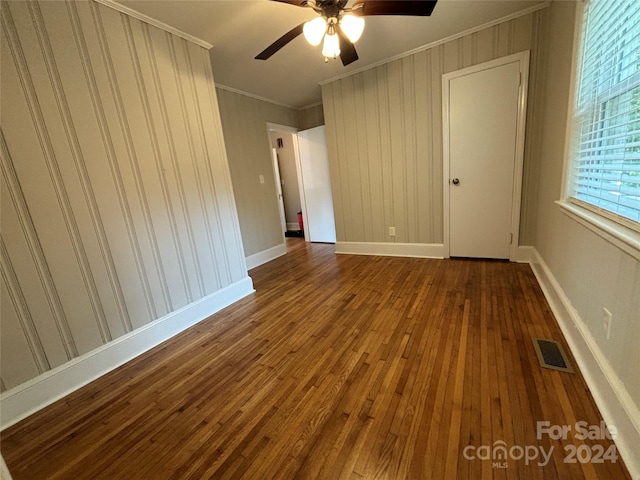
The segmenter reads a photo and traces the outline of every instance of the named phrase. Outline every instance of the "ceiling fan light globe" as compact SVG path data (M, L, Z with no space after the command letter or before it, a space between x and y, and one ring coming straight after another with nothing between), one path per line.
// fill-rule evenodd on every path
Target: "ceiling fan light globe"
M340 21L340 26L342 30L350 41L353 43L357 42L361 36L364 30L365 22L363 18L348 14L343 15Z
M305 23L303 29L303 33L306 39L311 45L315 46L319 45L326 31L327 27L325 20L321 17L317 17Z
M339 40L338 35L334 33L325 35L323 44L322 55L327 58L335 58L340 55L340 51Z

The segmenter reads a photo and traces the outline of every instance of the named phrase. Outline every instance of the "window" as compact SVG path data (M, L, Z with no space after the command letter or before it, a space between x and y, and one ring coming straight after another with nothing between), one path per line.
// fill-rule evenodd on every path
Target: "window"
M585 4L577 86L573 120L573 137L568 192L570 201L640 231L640 0L590 0Z

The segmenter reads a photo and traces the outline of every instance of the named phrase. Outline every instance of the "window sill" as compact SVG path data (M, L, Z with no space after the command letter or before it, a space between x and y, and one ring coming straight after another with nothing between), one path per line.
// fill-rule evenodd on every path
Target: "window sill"
M556 201L555 203L561 208L561 212L607 241L640 261L640 234L629 228L566 201Z

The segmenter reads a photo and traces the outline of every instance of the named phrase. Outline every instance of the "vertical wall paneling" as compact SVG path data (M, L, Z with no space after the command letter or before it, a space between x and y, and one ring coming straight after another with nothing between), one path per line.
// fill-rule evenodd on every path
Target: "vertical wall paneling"
M224 263L226 275L224 285L240 280L239 272L246 271L246 265L238 221L226 151L223 136L218 102L214 85L210 61L208 55L200 49L195 53L195 46L189 45L191 56L200 60L191 62L196 71L195 79L197 96L202 109L200 118L210 118L212 123L203 128L204 136L204 147L207 153L204 159L210 186L216 202L212 207L215 216L214 223L217 227L214 233L214 242L217 247L214 256L220 263ZM229 225L233 225L232 235L228 235ZM226 225L226 235L222 227Z
M59 69L54 51L64 51L64 45L58 50L60 42L66 45L74 41L68 17L62 9L54 9L47 18L49 22L57 22L61 35L49 37L42 10L38 3L30 3L31 17L35 26L41 50L44 54L49 80L53 88L57 108L60 114L69 147L69 154L72 159L82 196L78 195L73 204L86 204L87 208L78 224L91 226L91 230L81 233L81 238L77 240L84 264L84 269L95 317L104 342L131 330L131 323L125 306L124 297L105 232L104 226L86 164L82 158L82 148L80 141L82 122L74 122L71 109L71 103L79 98L67 96L63 84L62 74L80 69L79 64L68 64L78 60L78 56L56 56L63 63ZM80 77L68 75L63 79L75 92L76 82ZM105 268L90 264L91 259L101 263ZM98 291L113 293L108 298L104 293L100 295Z
M344 111L345 119L343 125L343 136L347 157L353 159L353 161L346 163L347 177L350 187L345 194L347 194L351 205L354 210L358 212L357 216L352 214L351 221L351 226L359 236L365 236L365 231L364 224L366 216L363 210L363 200L365 196L363 192L366 188L366 184L362 184L362 179L366 174L367 165L360 163L357 127L359 123L356 108L356 100L355 91L359 91L356 80L352 77L342 85L344 103L342 107Z
M487 28L476 32L475 64L485 63L495 57L493 51L494 33L492 28Z
M72 209L72 201L83 197L71 162L63 162L61 158L72 157L56 101L55 92L49 80L48 67L29 2L18 4L11 4L11 13L6 12L8 3L4 3L3 19L6 19L6 28L20 86L12 90L13 96L3 95L3 108L9 109L11 122L2 122L2 127L19 184L24 196L52 276L51 281L55 284L68 326L79 353L84 353L107 341L110 333L102 330L104 316L100 299L95 296L94 277L88 265L86 248L83 243L77 217L85 217L87 204L81 204L77 210ZM26 154L23 161L19 161L14 153L16 140L22 142ZM30 199L49 208L32 209ZM63 175L68 175L67 181L63 181ZM6 245L11 255L11 245ZM88 318L92 321L87 323L83 321Z
M190 115L187 109L187 103L191 99L192 92L183 73L188 69L187 61L188 52L185 48L187 43L167 34L166 36L168 44L174 81L178 90L179 113L184 129L182 141L184 150L188 151L189 155L184 158L184 180L180 182L181 187L185 183L196 186L195 192L186 192L184 186L180 189L190 230L189 239L194 255L197 278L201 296L205 295L207 291L211 291L211 286L206 284L204 269L213 262L211 252L212 242L206 206L204 201L205 195L202 184L196 156L196 143L198 137L191 125L191 120L195 115ZM193 222L192 215L201 217L204 222ZM206 238L208 242L197 242L197 238Z
M80 87L72 98L80 100L77 104L81 110L82 106L91 104L95 121L81 123L87 129L81 139L103 147L94 151L93 161L86 164L98 199L98 203L103 213L102 217L122 285L132 330L136 323L143 324L155 317L155 307L143 253L145 247L137 233L134 215L135 205L127 195L125 184L126 179L130 178L118 159L125 158L120 142L122 139L114 128L114 120L122 111L116 109L115 103L117 91L112 83L106 81L109 77L106 63L96 60L104 57L104 45L101 44L99 35L85 35L83 31L90 31L95 28L95 13L90 11L91 3L67 2L67 6L87 88L84 96ZM115 192L117 201L113 201L112 192ZM105 92L111 92L112 96L105 95ZM144 302L133 300L143 298Z
M12 245L15 257L31 260L22 262L20 271L16 271L11 264L11 272L2 270L7 282L14 281L20 284L10 286L15 291L14 296L20 295L24 298L23 291L29 291L32 302L26 306L32 317L39 319L36 328L50 366L57 366L78 355L73 337L46 259L14 170L4 138L4 133L0 137L0 158L2 169L1 202L2 234L6 263L11 262L6 245ZM6 85L9 68L3 68L2 84ZM0 328L4 331L7 324L7 317L2 315ZM3 52L5 59L8 52Z
M367 181L369 206L366 221L370 226L367 230L368 238L373 242L381 242L385 240L384 231L385 219L372 213L382 211L384 201L382 175L381 177L383 159L379 149L371 149L369 159L363 157L360 161L367 164ZM374 70L364 72L362 85L364 92L363 100L364 107L360 123L365 127L359 139L360 143L359 151L367 151L366 141L379 130L379 107L377 95L377 81Z
M357 172L359 176L356 180L360 185L360 201L362 206L363 230L363 235L367 238L371 236L371 199L372 193L369 178L370 178L369 165L364 159L360 152L366 149L366 123L359 120L366 117L364 95L359 96L353 96L354 100L354 118L352 128L349 133L350 137L350 143L354 144L355 157L361 161ZM364 82L362 77L354 78L353 89L362 91L364 87Z
M204 276L208 294L215 291L224 283L220 270L210 267L224 264L226 275L225 281L230 282L229 263L225 255L220 256L220 252L224 252L224 247L220 238L221 224L215 204L216 193L212 180L211 165L206 160L208 153L204 125L202 121L203 111L200 99L202 95L199 91L193 75L189 76L183 75L183 82L188 83L188 88L191 94L191 102L187 104L188 116L192 132L197 132L199 138L195 145L195 166L199 197L202 203L202 208L205 213L205 225L210 254L208 274ZM190 44L182 44L185 50L184 57L188 63L186 68L191 71L196 71L196 66L201 66L201 62L194 63L189 54Z
M188 151L183 143L184 131L182 122L170 123L169 117L179 118L176 106L177 97L176 86L172 81L172 69L169 65L167 37L168 33L155 29L149 29L147 25L134 22L127 18L127 33L130 37L129 44L137 48L132 48L132 57L140 83L146 87L139 92L145 101L144 105L145 113L149 123L149 130L152 134L152 145L161 162L157 162L157 170L174 245L176 249L178 264L182 280L175 282L184 286L184 293L188 302L199 296L198 290L202 291L201 278L197 272L198 268L192 230L185 198L181 166L175 149L179 149L186 158ZM175 291L175 285L169 285L169 292Z
M433 131L430 138L431 144L431 154L429 163L430 175L427 180L428 183L432 178L443 178L443 162L438 160L443 158L443 145L441 140L443 136L443 128L441 120L442 104L442 76L440 72L444 72L445 58L444 44L429 51L432 57L432 66L429 70L431 75L430 108L426 111L430 113L429 123L422 128ZM431 238L438 243L443 242L444 236L443 230L444 226L443 205L443 187L442 182L434 182L429 189L431 196L429 215L422 218L430 225L429 232Z
M333 88L327 88L322 90L323 102L323 107L326 126L325 132L327 137L333 138L334 142L327 142L328 154L329 158L337 158L339 154L338 152L337 143L336 121L334 117L335 113L335 109L333 103ZM339 181L339 173L337 170L341 162L330 162L330 170L332 189L332 197L334 205L334 218L336 225L336 237L341 239L344 235L344 229L343 222L345 217L344 212L336 213L336 209L342 209L345 203L342 199L341 184Z
M352 122L347 133L349 139L349 143L353 149L353 158L357 158L360 163L353 171L354 178L353 179L360 187L358 194L357 201L361 208L363 220L358 225L358 229L362 229L362 234L366 237L371 235L369 226L371 222L364 221L365 218L371 218L371 211L369 207L371 204L371 189L369 179L369 164L365 161L360 153L366 146L367 139L365 125L359 120L364 117L364 96L358 95L350 95L353 100L352 109ZM351 88L355 91L362 91L363 85L362 76L354 79Z
M13 266L6 250L5 244L0 237L0 265L3 267L1 272L5 293L4 298L9 298L13 312L3 312L3 315L15 313L17 318L21 325L21 330L28 345L28 349L22 349L22 354L31 353L31 359L35 364L39 373L43 373L51 368L28 306L21 289L17 288L18 282ZM9 307L8 301L1 306Z
M527 14L370 69L322 85L323 103L326 120L332 177L338 242L420 244L439 244L443 241L442 128L442 74L521 51L530 50L533 61L537 62L543 10ZM528 182L533 168L531 155L528 150L525 154L525 177L523 183L523 206L534 196ZM530 215L522 215L521 245L532 241L533 221ZM529 111L526 136L528 146L535 144L539 121ZM530 99L536 101L537 82L530 82ZM395 227L396 237L388 236L388 227ZM540 75L539 71L532 68L532 75Z
M157 192L158 179L152 179L147 182L148 186L143 183L139 157L154 158L148 143L149 132L145 125L145 120L140 111L140 98L136 91L136 83L129 64L125 61L130 57L123 28L124 19L114 12L107 10L96 4L89 2L92 17L100 49L100 57L105 69L104 76L99 77L99 92L110 91L112 98L106 97L105 103L109 102L108 118L117 156L122 173L124 192L129 203L136 235L141 241L141 252L143 260L145 279L149 292L148 305L152 319L171 310L167 284L164 274L159 243L154 228L155 227L149 204L158 206L163 204L161 196ZM167 261L173 262L176 256L167 251ZM158 224L158 230L168 231L164 224ZM161 218L164 222L165 214Z
M17 364L11 371L5 372L3 381L9 384L22 381L26 378L32 378L38 375L41 371L40 366L37 361L37 353L28 335L19 313L16 309L16 304L8 299L13 300L12 292L9 292L7 282L3 273L0 289L0 294L6 299L2 302L0 313L3 317L5 324L14 325L18 325L22 328L10 328L3 332L3 342L1 355L0 359L4 362L9 360ZM3 261L2 267L7 266Z
M392 203L391 221L387 226L395 226L397 234L396 239L402 241L408 241L406 234L408 230L405 220L407 212L406 205L407 196L406 181L405 130L403 111L403 102L404 96L402 90L402 60L398 60L388 64L386 81L384 85L384 92L388 98L388 108L390 139L389 145L390 153L390 159L389 168L391 181Z
M151 236L159 251L158 262L163 295L168 301L167 310L172 311L175 304L186 304L194 297L189 284L189 276L186 256L192 252L184 250L185 238L188 234L183 221L178 188L168 177L175 177L178 173L170 150L172 133L166 123L166 113L158 78L158 65L152 63L154 54L149 45L150 38L140 39L142 26L137 22L115 12L108 12L108 16L122 22L122 34L126 48L127 70L121 70L120 75L128 74L128 84L131 88L129 98L135 98L135 105L138 110L137 115L145 121L130 124L131 129L144 131L144 138L145 155L155 159L154 168L146 169L141 162L136 162L139 170L140 191L153 195L153 201L143 200L150 217L150 230ZM166 277L166 270L175 271L178 275ZM165 231L167 235L157 236L156 229ZM131 23L136 23L136 35L132 31ZM134 139L139 138L136 132ZM158 35L165 34L160 31Z
M246 278L247 274L208 52L184 39L92 1L39 2L2 2L2 101L0 141L1 201L0 265L2 280L2 333L1 384L6 393L33 378L153 322L203 300Z

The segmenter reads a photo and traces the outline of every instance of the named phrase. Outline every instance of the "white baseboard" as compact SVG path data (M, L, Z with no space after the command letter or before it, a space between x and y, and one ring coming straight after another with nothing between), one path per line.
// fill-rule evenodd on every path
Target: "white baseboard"
M577 311L573 306L540 254L533 247L531 265L535 275L553 312L600 411L607 425L616 427L618 434L615 440L617 448L633 479L640 479L640 457L637 450L640 445L640 410L631 397L618 376L604 355Z
M349 254L368 255L391 256L429 258L445 258L447 256L444 244L420 244L398 243L352 242L336 242L336 247L335 252L338 254ZM515 258L512 260L519 263L530 263L532 257L533 247L529 246L517 246L515 253Z
M286 226L288 231L298 231L300 230L299 223L295 222L291 223L287 223Z
M246 257L247 269L251 269L261 265L277 258L287 253L286 242L268 249Z
M443 244L420 244L398 243L349 242L336 242L335 247L335 253L340 254L372 255L383 256L415 257L420 258L445 258L445 249Z
M47 372L19 386L4 392L0 397L0 430L10 426L156 346L246 296L254 292L252 280L247 276L241 280L169 314Z
M531 246L516 246L515 256L512 260L518 263L531 263L534 248Z

